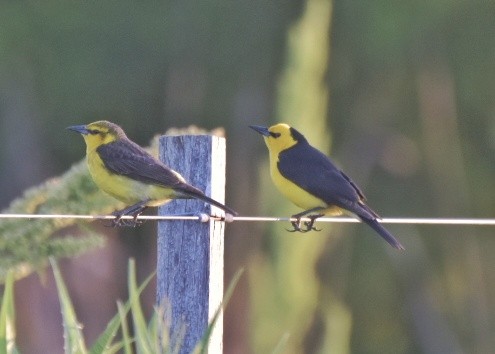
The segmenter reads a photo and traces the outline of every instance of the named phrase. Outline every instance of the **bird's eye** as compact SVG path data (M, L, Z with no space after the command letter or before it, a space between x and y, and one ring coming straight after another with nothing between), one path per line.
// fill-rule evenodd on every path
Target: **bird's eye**
M92 129L88 130L90 134L95 135L99 134L100 132L99 130L95 129Z
M273 138L277 138L281 136L281 135L280 133L270 132L270 136L275 137Z

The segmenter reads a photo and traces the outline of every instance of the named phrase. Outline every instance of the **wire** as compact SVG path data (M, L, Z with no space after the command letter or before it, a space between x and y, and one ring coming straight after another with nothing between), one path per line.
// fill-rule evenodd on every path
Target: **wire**
M75 219L98 220L113 220L117 217L114 215L90 215L68 214L0 214L0 219L6 219L11 218L16 219ZM188 220L203 221L205 216L210 220L210 216L206 214L197 214L198 215L166 215L162 216L146 215L139 215L136 220ZM135 216L129 215L120 216L122 220L133 220ZM204 221L205 222L209 220Z
M139 215L136 220L152 220L156 221L187 220L206 222L211 220L231 222L235 221L244 222L288 222L297 220L291 217L242 216L212 216L202 213L194 215ZM377 220L381 223L386 224L419 224L442 225L495 225L495 219L471 218L385 218ZM88 215L66 214L14 214L0 214L0 219L72 219L95 220L112 220L117 217L113 215ZM349 217L322 217L317 219L317 222L352 223L359 223L360 220ZM120 218L126 220L134 219L133 215L125 215ZM303 217L300 221L310 221L309 218Z
M465 225L495 225L495 219L474 219L462 218L458 219L452 218L384 218L380 219L377 219L378 222L386 224L422 224ZM237 221L287 221L287 222L296 220L295 218L285 217L252 217L234 216L232 220ZM356 218L348 217L322 217L317 219L317 222L355 223L362 222ZM301 221L310 221L310 218L301 218Z

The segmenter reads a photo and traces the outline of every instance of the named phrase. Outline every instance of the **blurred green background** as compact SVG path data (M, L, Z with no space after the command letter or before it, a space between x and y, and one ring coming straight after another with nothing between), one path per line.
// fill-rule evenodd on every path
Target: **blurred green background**
M372 207L384 217L494 217L495 205L495 1L435 1L408 2L307 0L303 1L166 1L159 4L127 1L71 2L49 1L0 2L0 206L5 207L26 188L65 171L85 153L82 139L64 130L66 126L105 119L121 124L132 139L143 145L168 128L194 124L204 128L225 127L227 139L227 202L243 215L289 215L300 211L275 192L268 177L266 148L258 135L248 129L248 124L270 124L282 121L292 124L321 149L329 153L364 190ZM242 266L247 270L225 313L224 353L269 353L283 343L282 353L492 353L495 346L495 243L493 227L393 225L389 227L407 249L397 253L364 225L318 224L325 230L302 235L286 233L283 223L238 223L227 225L225 283ZM126 258L136 257L138 270L143 278L156 267L155 228L149 223L136 230L100 229L108 235L106 247L60 263L79 316L90 344L116 310L115 300L126 297ZM34 274L16 283L18 341L22 353L62 353L63 341L57 296L52 282ZM144 297L151 311L155 292L151 288Z

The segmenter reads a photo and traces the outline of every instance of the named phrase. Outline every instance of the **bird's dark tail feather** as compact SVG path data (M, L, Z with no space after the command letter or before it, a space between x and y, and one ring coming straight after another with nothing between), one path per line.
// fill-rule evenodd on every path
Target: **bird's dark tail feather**
M399 250L403 250L405 249L398 240L375 219L367 219L369 218L360 217L361 220L372 228L383 238L393 247Z
M207 196L201 192L197 192L189 190L187 191L183 191L181 192L193 198L198 199L215 206L234 216L238 215L238 213L234 210L215 200Z

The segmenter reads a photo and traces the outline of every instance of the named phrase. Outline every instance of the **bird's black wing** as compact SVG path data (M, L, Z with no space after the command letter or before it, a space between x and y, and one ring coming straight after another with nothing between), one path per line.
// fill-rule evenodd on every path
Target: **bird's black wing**
M205 195L202 191L182 180L167 166L154 158L140 146L129 140L121 140L123 139L98 147L97 151L106 168L113 173L120 175L124 175L134 180L149 184L153 184L171 188L180 193L181 198L196 198L218 207L233 215L237 215L237 212L230 208Z
M162 163L154 158L140 146L129 140L123 139L108 144L102 145L97 148L97 152L102 160L106 168L113 173L120 175L124 175L134 180L149 184L154 184L163 186L176 188L184 184L172 170Z
M335 205L350 211L360 216L369 217L376 216L372 210L363 206L362 202L365 198L362 192L352 180L333 164L329 158L318 150L308 144L303 144L299 143L288 149L282 151L279 155L278 169L283 176L311 194L322 200L329 205Z
M396 249L405 249L396 238L377 221L378 215L364 203L365 198L362 192L352 180L334 165L332 161L322 153L308 144L303 144L299 143L279 154L278 169L283 176L299 186L306 191L322 200L329 205L334 205L347 210L358 216L361 220L367 224Z

